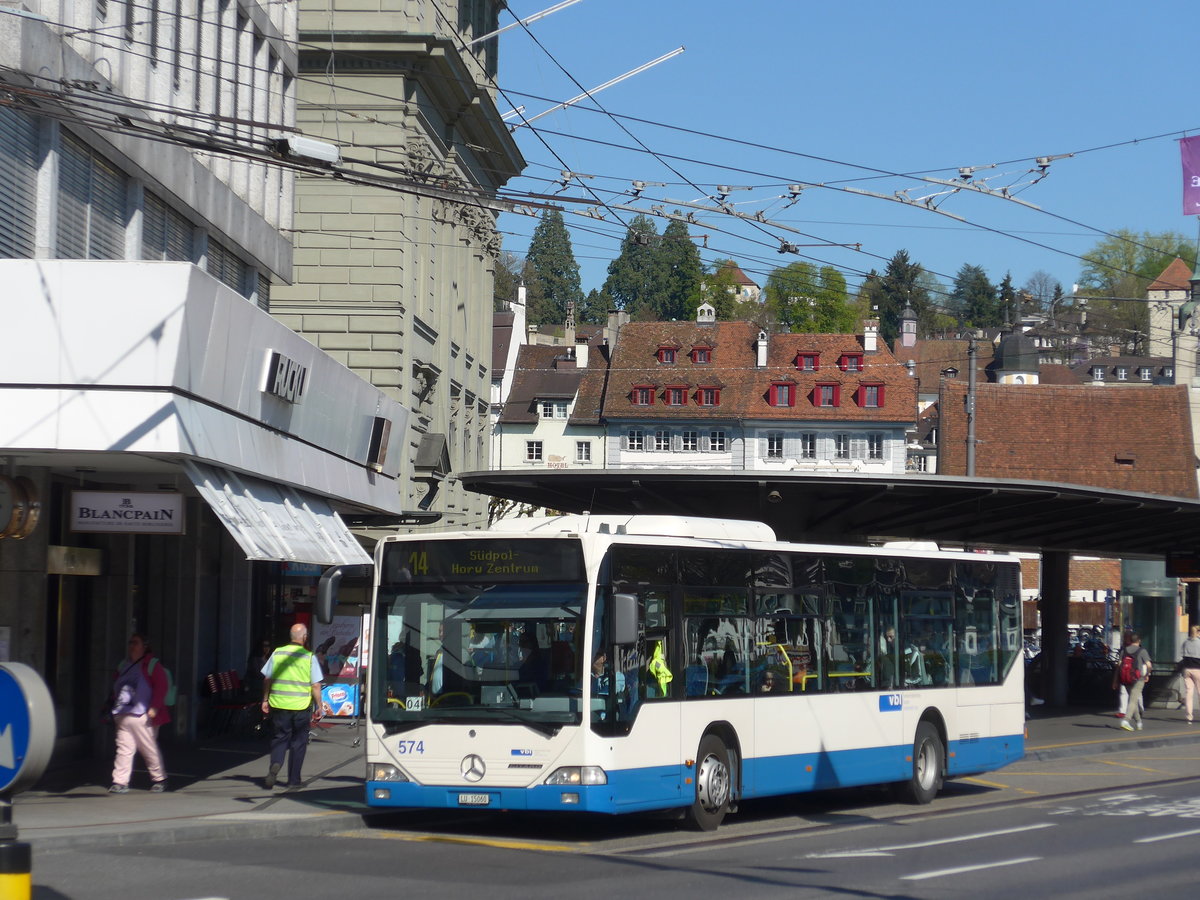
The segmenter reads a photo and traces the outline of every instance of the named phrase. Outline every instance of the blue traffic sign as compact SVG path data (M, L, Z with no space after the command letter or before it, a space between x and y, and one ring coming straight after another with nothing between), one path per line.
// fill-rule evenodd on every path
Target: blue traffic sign
M0 663L0 795L17 792L36 781L45 769L52 752L55 735L55 711L46 685L36 671L23 663Z

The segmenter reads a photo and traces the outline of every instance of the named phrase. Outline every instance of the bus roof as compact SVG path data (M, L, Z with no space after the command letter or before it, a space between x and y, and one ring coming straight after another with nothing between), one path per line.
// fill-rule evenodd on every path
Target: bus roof
M677 537L771 543L777 540L774 530L764 523L744 520L652 515L566 515L554 517L502 519L492 524L488 531L517 532L529 534L587 533L616 535Z

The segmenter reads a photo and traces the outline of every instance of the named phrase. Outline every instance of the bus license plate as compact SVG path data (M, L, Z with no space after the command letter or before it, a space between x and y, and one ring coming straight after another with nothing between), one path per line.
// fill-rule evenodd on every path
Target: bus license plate
M490 795L485 793L460 793L458 796L459 805L485 806L490 804Z

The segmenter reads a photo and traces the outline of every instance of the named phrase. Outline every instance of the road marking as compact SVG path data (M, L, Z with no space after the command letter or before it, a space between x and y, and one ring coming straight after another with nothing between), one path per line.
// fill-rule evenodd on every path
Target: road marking
M1194 836L1200 834L1200 829L1192 829L1192 830L1157 836L1135 839L1134 843L1150 843L1154 842Z
M529 842L486 839L398 833L392 832L352 832L345 835L351 837L380 840L393 840L407 842L445 843L450 844L548 852L578 852L590 846L584 841L577 845L563 845Z
M988 787L991 787L999 789L1007 789L1011 786L974 777L966 777L959 780Z
M1100 760L1101 764L1125 768L1157 774L1165 774L1162 769L1157 769L1106 760Z
M895 851L924 848L989 838L1055 827L1057 823L1047 822L981 833L955 836L927 841L867 849L856 851L832 851L828 853L809 854L801 858L829 858L833 856L856 855L890 855Z
M990 868L1003 867L1028 863L1041 860L1041 857L1026 857L976 865L959 867L909 875L901 876L901 880L912 880L917 881L984 870Z

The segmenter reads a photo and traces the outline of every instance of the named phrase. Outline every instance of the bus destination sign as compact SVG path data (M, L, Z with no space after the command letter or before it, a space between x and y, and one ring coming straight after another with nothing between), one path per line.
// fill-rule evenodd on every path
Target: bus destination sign
M404 583L508 583L529 581L562 583L583 581L584 576L580 544L574 541L537 539L521 540L476 540L404 541L388 545L384 568L384 581Z

